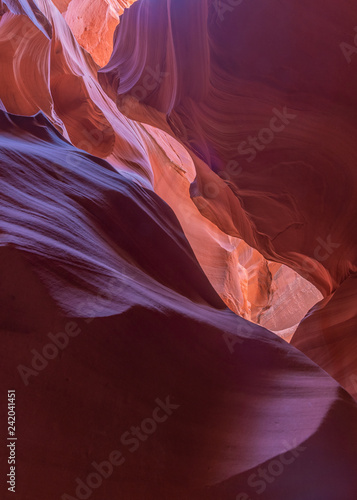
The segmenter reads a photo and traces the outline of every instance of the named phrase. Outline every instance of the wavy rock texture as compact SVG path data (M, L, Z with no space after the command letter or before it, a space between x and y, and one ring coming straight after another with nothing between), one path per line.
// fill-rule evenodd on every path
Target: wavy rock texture
M343 7L320 1L312 5L307 3L301 18L291 19L300 2L289 2L269 24L265 21L277 2L258 2L256 7L245 1L221 19L214 8L215 2L177 2L140 0L131 7L118 29L111 61L99 73L101 81L111 94L129 94L129 99L139 97L139 88L145 84L148 68L157 68L162 76L155 89L138 100L153 107L167 116L178 137L200 155L213 171L222 172L229 162L239 161L240 173L236 180L231 176L228 189L206 210L220 227L249 241L271 258L283 260L311 278L324 294L329 292L355 269L356 248L352 225L356 207L351 203L356 174L352 166L356 158L354 146L356 123L351 109L356 103L354 89L357 77L353 67L347 63L340 48L340 42L353 35L349 13L349 1L343 2ZM324 13L324 30L306 58L302 56L306 33L310 33L321 9ZM253 154L247 144L249 136L268 126L272 117L271 134L266 131ZM194 198L204 195L203 184L210 174L204 172L191 191ZM329 256L319 244L318 237L328 245L332 241L333 255ZM350 186L351 192L335 189L337 185ZM351 242L346 250L343 235L349 235ZM341 215L346 212L351 215L342 226ZM156 25L163 24L161 38L157 36ZM133 35L136 24L141 27L140 36ZM144 53L139 51L140 45L148 47ZM313 237L303 238L305 229ZM228 210L229 206L237 211L231 215ZM288 40L292 27L294 31L292 40ZM257 31L261 37L254 41ZM238 219L237 210L243 215Z
M355 54L357 37L351 17L352 2L346 0L337 5L333 2L290 2L283 5L277 1L239 2L191 1L139 0L124 16L116 34L113 54L107 66L99 71L99 79L109 95L116 99L119 109L133 118L137 116L159 126L169 125L173 134L202 160L196 164L197 177L191 185L191 196L201 213L226 233L243 239L268 259L286 264L315 285L326 298L357 270L357 241L354 229L356 216L357 156L355 145L357 132L355 90L357 79ZM339 361L330 357L329 346L321 346L323 353L317 361L342 383L354 375L357 359L347 338L340 346ZM314 335L299 333L298 345L309 355L314 348L314 336L337 342L330 329L328 334L317 320ZM154 68L161 77L155 88L141 94L150 68ZM346 303L346 322L353 314L353 300ZM206 190L213 182L217 185L214 197ZM348 370L341 358L349 359ZM133 35L138 25L140 36ZM156 34L159 23L161 38ZM235 164L236 176L231 170Z
M3 389L16 388L19 414L17 492L20 499L79 498L76 477L84 481L93 470L91 463L104 461L114 449L120 449L126 461L91 494L91 498L227 499L356 500L355 464L357 452L356 403L323 369L356 396L356 356L354 352L355 253L354 216L355 156L354 73L338 44L353 39L347 0L338 8L329 3L267 3L139 0L123 15L115 33L114 50L107 66L97 72L109 57L112 33L123 7L132 2L9 0L1 3L0 34L0 175L1 327L4 357L1 367ZM168 399L179 407L131 453L122 434L152 415L158 400ZM262 467L274 472L268 481L257 480ZM295 344L306 356L256 322ZM262 137L257 146L248 145L249 135ZM54 334L61 347L49 349Z
M8 55L1 61L2 71L7 77L2 84L1 98L6 110L13 113L31 115L41 110L64 135L76 146L100 157L105 158L114 166L147 187L151 187L173 208L200 263L215 288L229 307L246 318L259 322L263 325L266 311L271 315L279 301L275 284L275 274L279 267L271 275L268 264L258 252L254 252L238 238L232 238L202 216L191 199L189 189L196 176L196 170L199 160L193 153L189 153L178 141L169 137L168 132L132 121L119 114L112 102L103 92L96 78L97 67L90 55L80 47L62 16L51 2L42 0L37 3L47 18L42 17L43 26L53 26L53 39L44 38L43 33L24 15L16 15L10 10L1 19L2 51ZM322 296L306 282L285 267L278 274L284 273L284 287L301 290L304 300L299 303L297 314L279 322L280 313L269 327L278 332L288 329L283 335L288 339L303 316ZM215 195L217 188L216 175L208 186L208 192ZM148 72L149 84L155 85L155 72ZM208 206L205 199L201 204Z
M293 338L293 344L305 353L333 376L337 380L357 399L357 387L356 332L357 317L356 300L356 273L344 281L340 287L332 294L317 304L301 322Z
M18 409L28 417L18 430L20 455L17 466L22 475L17 487L20 498L44 500L66 494L75 497L76 477L87 476L91 462L100 460L119 447L127 459L92 497L129 498L231 498L247 488L247 479L259 466L288 451L297 454L296 463L284 471L284 479L271 487L264 498L301 498L306 494L335 500L337 478L339 495L352 500L357 489L354 465L357 458L357 406L347 394L315 364L275 335L238 317L226 309L199 266L173 212L155 194L118 174L109 164L71 146L40 113L34 117L21 117L1 112L1 203L2 302L6 307L1 311L2 345L8 355L3 361L1 383L17 389ZM132 425L151 415L156 398L171 395L171 404L179 405L168 421L131 455L122 443L122 434ZM34 354L44 352L49 342L48 332L77 331L78 335L57 357L52 355L47 367L38 368L37 376L22 370L23 385L15 366L29 366Z

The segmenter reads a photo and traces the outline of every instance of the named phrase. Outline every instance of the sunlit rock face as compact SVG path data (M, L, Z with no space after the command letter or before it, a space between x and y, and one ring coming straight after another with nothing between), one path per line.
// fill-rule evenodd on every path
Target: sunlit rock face
M134 500L163 498L222 499L235 497L250 488L249 476L263 464L267 466L282 456L292 466L268 489L265 499L277 500L296 490L317 497L334 490L349 500L357 489L355 466L357 458L357 406L338 384L304 355L272 333L237 316L224 306L200 267L173 212L156 194L119 174L109 163L79 150L66 141L40 112L33 118L0 113L1 273L1 308L0 319L3 352L8 353L1 366L0 386L5 393L8 387L15 388L21 411L28 416L17 432L22 452L16 464L22 479L16 490L20 498L78 498L94 463L100 463L114 450L120 450L122 462L94 494L114 498L119 494ZM160 427L153 433L144 434L143 441L128 442L128 429L149 419L161 400ZM166 420L161 408L167 404ZM45 430L48 439L39 439Z
M347 0L340 3L320 1L312 3L292 1L283 5L277 1L240 2L236 5L212 1L192 2L188 1L140 0L124 15L116 35L113 54L108 64L99 71L99 79L109 95L115 98L119 109L128 115L162 127L166 126L200 160L195 162L197 175L190 187L190 195L200 212L223 232L242 239L268 259L290 267L317 287L324 297L328 297L357 271L356 209L357 169L356 135L357 36L351 16L351 3ZM310 356L315 347L313 336L330 341L319 347L323 354L312 357L342 383L354 376L357 354L349 340L340 343L339 358L350 359L346 366L335 360L328 347L338 329L325 322L316 321L314 335L300 329L298 345ZM287 295L277 298L275 313L259 311L266 325L289 337L293 332L289 310L298 316L298 310L290 300L289 277L280 280ZM310 297L313 303L317 294L303 282L292 293L299 303ZM355 316L350 301L340 325ZM147 77L155 70L156 85ZM159 23L161 38L156 34Z
M60 8L72 32L81 46L85 48L92 56L96 63L102 66L107 63L112 52L114 31L119 22L119 16L123 13L124 9L129 7L135 0L70 0L65 7Z
M357 459L356 405L348 393L356 398L355 299L355 138L353 47L354 35L349 2L288 3L139 0L123 13L112 44L112 35L127 2L88 1L10 0L0 3L0 270L0 328L4 358L0 369L2 392L16 388L23 424L19 427L18 496L25 499L122 498L133 499L246 500L258 497L267 500L356 500L357 490L355 467ZM83 487L93 464L104 461L117 448L125 461L96 488ZM128 446L126 431L153 417L158 398L167 409L166 418ZM275 472L264 482L257 483L261 467Z
M306 313L322 296L316 289L306 295L303 290L310 290L312 286L284 266L279 272L280 282L278 294L274 276L281 266L272 267L265 258L239 238L230 236L209 220L197 208L197 200L190 197L190 187L195 180L197 173L196 169L207 166L198 157L169 135L170 130L162 131L154 127L129 120L119 113L113 103L103 92L96 78L97 67L92 58L79 44L66 22L69 10L74 0L68 6L58 5L62 15L51 2L40 0L38 4L45 16L35 9L34 19L40 18L41 23L35 26L27 16L18 14L14 8L2 16L2 52L7 55L1 61L2 73L8 76L1 81L2 89L1 98L6 110L14 113L30 115L42 110L57 128L76 146L100 157L107 159L122 172L134 177L145 186L151 186L174 210L202 268L221 297L232 310L244 317L265 326L265 317L269 318L268 328L282 333L286 340ZM294 287L302 292L300 301L288 323L283 318L284 313L278 303L285 287L290 288L296 280ZM215 174L205 188L209 198L198 202L202 211L214 199L219 189ZM83 26L87 23L80 8L76 14ZM96 48L82 44L95 57ZM89 25L89 34L97 32ZM100 16L94 16L95 22L99 22ZM102 18L103 30L106 25ZM104 12L97 6L97 11Z
M271 258L283 260L311 279L324 294L328 294L352 272L356 271L356 236L353 229L356 208L353 197L356 180L354 140L357 126L354 111L356 104L355 88L357 74L339 46L344 39L353 40L354 33L349 14L349 0L337 5L320 1L309 5L300 13L300 2L294 1L278 9L280 14L268 23L267 18L279 2L253 4L246 2L225 12L217 12L216 2L202 2L155 0L139 0L126 14L117 32L114 51L109 64L98 73L107 92L119 95L119 105L128 98L150 105L165 116L176 136L203 160L197 180L191 188L191 194L198 204L201 197L209 200L201 211L226 232L240 236ZM322 8L325 12L323 33L303 57L307 34L315 32L314 20ZM206 184L213 178L206 166L222 176L215 195L205 193ZM148 75L155 70L158 76L155 88L150 88ZM162 22L161 39L157 34L156 26ZM151 112L152 120L159 122L157 114ZM145 52L139 50L140 45L148 47ZM237 166L234 173L231 166L235 161ZM349 246L342 245L349 236ZM322 57L325 50L331 57ZM133 26L143 26L139 32Z

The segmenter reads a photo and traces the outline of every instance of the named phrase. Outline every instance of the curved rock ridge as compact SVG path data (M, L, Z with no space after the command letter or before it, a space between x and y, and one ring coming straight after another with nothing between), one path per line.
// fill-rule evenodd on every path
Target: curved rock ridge
M356 335L357 317L356 298L357 292L356 273L344 281L336 291L313 307L309 313L299 325L293 337L292 343L328 372L357 399L357 365L356 352L357 342Z
M113 54L107 66L99 70L100 81L111 96L118 95L120 110L123 99L136 100L150 106L165 115L175 135L200 156L213 171L221 174L221 182L216 179L218 194L209 196L204 186L212 177L202 165L191 193L198 205L201 197L208 198L209 207L203 212L227 234L241 237L272 260L282 261L310 279L326 296L352 272L356 271L356 238L352 230L356 208L353 197L357 174L353 167L356 160L355 141L357 124L354 116L356 73L340 46L343 40L353 40L354 33L350 17L350 1L346 0L340 5L320 0L301 9L300 2L293 1L280 8L280 2L242 2L234 8L217 10L217 1L139 0L123 16L122 22L117 29ZM316 17L324 13L322 35L304 51L307 36L314 32ZM145 93L140 91L148 80L148 72L155 70L159 76L156 86ZM269 24L265 21L278 3L280 12ZM237 163L236 176L226 168L233 162ZM152 112L151 119L160 125L158 115ZM163 26L158 36L157 25Z
M314 498L354 500L357 489L355 470L357 455L357 404L336 382L303 354L267 330L242 319L226 308L204 275L172 210L155 193L118 173L109 163L72 146L41 113L29 118L0 111L0 203L1 300L0 321L4 356L0 380L3 391L10 387L16 390L16 401L27 421L17 431L19 449L17 494L22 499L77 498L89 493L94 498L125 498L226 499L259 494L257 479L260 466L273 471L284 464L282 477L263 483L267 500ZM115 470L91 488L93 473L116 449ZM130 437L131 429L138 424L144 434L142 439Z
M6 210L7 198L2 201L3 220L11 226L11 239L6 239L5 228L0 237L6 243L41 256L41 260L50 259L51 285L55 285L57 274L59 280L67 261L72 264L73 269L83 268L85 274L94 267L104 279L109 279L104 270L111 271L108 267L99 265L104 250L99 243L93 242L93 255L87 259L86 252L90 241L79 237L79 232L95 235L101 228L113 233L113 245L119 245L124 235L126 240L123 252L135 267L144 269L147 264L146 274L150 275L178 292L185 290L185 296L193 301L199 296L199 302L207 303L223 310L225 306L210 286L207 278L199 267L192 251L169 207L150 191L145 190L136 184L127 182L109 164L102 162L104 184L100 192L100 175L84 176L87 157L90 166L90 157L85 153L77 150L60 135L41 113L32 118L1 113L1 133L3 165L11 163L11 151L20 148L18 164L21 162L21 142L25 159L30 163L32 158L41 159L43 164L41 168L35 164L31 167L20 167L13 170L4 168L4 181L9 177L10 186L4 185L4 193L14 204L19 190L25 193L27 184L31 186L26 197L28 213L38 212L39 229L34 232L31 216L9 222ZM153 251L149 253L139 249L139 239L130 241L130 227L145 228L151 218L166 217L173 227L160 228L160 224L156 223L156 230L151 226L151 238L158 241L167 252L171 253L170 238L175 239L177 249L171 257L166 268L162 258L153 245ZM76 289L76 275L67 271L66 276L71 285L67 287L67 296L60 299L60 306L73 314L76 299L79 295ZM84 212L88 212L89 216L81 231L73 216L71 203L63 204L62 199L68 188L74 203L81 203ZM139 197L141 206L140 218L134 209L130 212L130 195L124 205L120 201L120 194L126 184ZM52 191L56 191L56 187L60 186L61 195L53 200L53 227L50 234L46 234L46 215ZM82 171L82 189L71 187ZM71 241L64 247L63 231L73 235ZM115 209L123 214L121 223L115 223ZM44 237L37 240L37 249L30 239L37 234ZM161 209L157 215L153 207L161 203ZM45 184L47 188L41 192L37 184ZM114 188L116 176L120 181L118 189ZM136 248L139 261L133 261ZM45 223L44 231L40 231L41 221ZM193 279L194 286L188 286L189 279ZM113 221L108 215L113 208ZM88 290L95 284L87 282ZM46 162L50 164L50 171L46 170ZM181 260L187 254L184 267ZM76 239L83 242L79 247ZM170 265L176 259L176 266ZM105 184L105 172L108 176Z
M269 264L258 252L253 250L238 238L228 235L200 214L191 198L189 189L195 178L199 159L168 134L170 130L167 126L165 131L128 119L120 113L98 83L96 73L98 68L89 53L80 46L59 10L49 0L38 0L36 9L41 9L44 26L51 26L52 38L48 39L25 15L16 15L8 10L2 17L0 23L0 53L8 55L1 60L2 73L7 76L0 82L0 97L6 109L13 113L32 115L41 110L63 135L79 148L109 161L119 171L147 187L152 187L174 210L201 265L216 290L231 309L244 317L264 325L266 317L269 327L288 339L305 313L322 297L313 287L286 268ZM289 298L292 290L300 291L303 299L293 311L280 306L282 297ZM217 187L215 177L207 189L209 193L215 194ZM155 73L148 73L150 86L155 84ZM84 27L86 22L80 8L77 15ZM25 10L18 1L16 13ZM56 4L64 14L64 6ZM96 51L93 47L87 46L88 50ZM201 204L209 205L204 199ZM280 283L278 292L276 280ZM280 312L275 314L276 306Z
M28 18L34 25L37 28L50 40L52 36L52 27L48 20L44 15L37 5L33 0L1 0L1 15L3 15L8 11L16 15L24 16ZM24 36L26 32L22 32L21 35Z
M349 297L343 308L345 315L335 314L339 321L329 316L337 309L333 305L339 290L357 271L356 201L357 172L356 168L357 106L356 89L357 79L357 20L350 0L344 0L338 4L332 1L300 2L293 0L282 5L278 0L250 2L139 0L124 15L117 29L111 59L98 73L102 86L126 115L167 130L192 152L196 168L196 179L191 183L190 196L202 214L225 233L243 240L269 260L288 266L315 285L330 304L323 302L309 313L306 322L315 324L310 338L302 323L296 344L354 393L348 380L356 376L357 355L349 331L353 329L354 301ZM290 337L294 330L279 324L282 336ZM147 74L155 70L157 85L152 86ZM268 311L265 324L272 329L274 322ZM337 359L333 356L335 345L339 345ZM346 339L341 340L347 322ZM319 321L321 313L328 320ZM299 302L304 293L297 293Z

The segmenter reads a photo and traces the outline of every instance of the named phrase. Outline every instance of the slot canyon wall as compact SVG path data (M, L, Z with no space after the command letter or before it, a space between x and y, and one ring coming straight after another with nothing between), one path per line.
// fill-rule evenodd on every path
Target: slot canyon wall
M0 326L2 341L1 383L4 409L0 430L8 437L6 391L16 389L16 493L21 500L125 499L252 500L356 500L357 422L356 194L357 186L356 150L357 18L352 2L256 0L94 0L8 0L0 2L0 251L1 255ZM7 480L9 450L4 444L0 454L1 471Z

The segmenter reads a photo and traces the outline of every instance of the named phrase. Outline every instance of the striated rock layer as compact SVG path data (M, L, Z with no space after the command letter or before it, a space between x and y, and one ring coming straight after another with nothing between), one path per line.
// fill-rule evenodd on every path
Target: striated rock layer
M1 383L4 393L8 387L15 389L19 414L17 493L21 499L80 498L84 491L75 489L87 481L95 463L101 463L116 449L123 460L100 487L93 488L93 498L166 498L219 499L234 498L247 491L255 493L258 467L285 460L284 476L267 487L265 499L316 497L354 499L357 487L354 464L357 459L357 405L326 373L276 335L233 314L225 307L203 273L172 211L157 195L122 176L107 163L71 146L42 115L23 117L1 113L0 129L1 203L0 241L2 270L0 323L5 357L1 366ZM160 401L168 409L166 421L162 413L155 433L149 420ZM140 440L127 434L134 424L148 430Z
M301 2L293 0L283 5L277 1L242 2L139 0L124 15L116 33L113 53L108 64L99 71L99 78L108 95L115 99L120 110L128 115L168 130L199 158L195 163L197 176L190 188L191 197L202 214L225 233L242 239L266 258L287 265L314 284L326 298L335 293L340 285L357 271L356 207L357 173L356 69L357 36L351 16L353 8L349 0L337 4L333 1ZM312 337L329 339L327 345L320 343L321 356L311 356L342 383L356 374L357 354L348 338L340 342L339 361L330 354L329 346L337 341L328 324L315 320L315 333L310 337L300 329L298 344L310 356L316 344ZM354 316L355 298L344 305L345 317L339 316L339 330L343 333L343 323ZM148 85L148 74L154 68L159 76L155 89ZM275 323L267 317L267 326Z
M156 88L140 97L139 101L156 108L161 114L147 113L155 121L166 116L177 136L205 161L191 190L192 197L199 199L204 193L204 181L212 178L205 165L215 172L223 172L229 162L239 161L236 175L221 175L221 190L216 178L217 192L203 212L228 233L242 237L270 258L282 260L310 278L326 294L356 269L356 242L352 227L356 208L352 197L357 175L354 168L356 121L352 110L356 103L354 88L357 77L353 67L347 63L339 45L348 35L353 38L353 26L350 31L349 1L343 2L343 7L320 1L313 5L307 3L304 11L292 21L288 13L301 13L297 1L290 2L267 24L267 14L274 11L274 1L268 5L261 1L254 5L244 2L221 19L214 8L215 2L198 2L157 0L153 2L140 0L129 9L117 31L114 51L108 65L99 72L100 80L111 95L119 94L119 107L123 100L139 97L139 86L145 86L148 68L156 68L161 76ZM314 19L323 9L325 14L322 33L316 44L312 44L308 57L301 57L306 40L302 34L315 30ZM255 150L249 137L270 126L270 132L262 133ZM163 26L159 37L156 27L161 21ZM224 180L229 181L228 188L223 191ZM333 57L321 57L324 50ZM148 50L139 52L139 47L145 45ZM258 31L261 38L252 42ZM134 26L144 27L139 32ZM314 64L318 57L321 65ZM280 45L283 50L273 50Z
M0 245L0 330L4 355L0 368L2 393L16 389L17 496L25 500L113 499L266 500L356 500L357 404L339 384L356 396L355 313L355 236L353 232L355 175L354 74L337 40L354 40L348 29L351 3L281 3L139 0L124 12L115 34L114 51L107 66L99 70L111 51L110 37L119 12L131 2L23 0L1 1L0 36ZM0 452L1 470L8 466L5 445ZM302 351L255 323L263 325L291 342ZM7 436L6 421L1 419L0 430ZM256 147L248 136L260 136ZM331 53L329 61L317 57Z
M129 120L119 113L112 101L104 94L97 80L97 66L90 55L80 46L60 13L49 0L38 0L37 4L44 14L32 5L32 16L20 15L11 2L1 19L0 44L1 52L8 57L0 59L2 73L6 75L1 85L1 99L6 110L13 113L31 115L41 110L65 137L78 147L107 160L116 168L147 187L152 187L174 210L202 267L216 290L231 309L244 317L265 325L266 314L274 317L273 324L269 318L269 327L289 338L303 316L322 297L320 293L285 267L274 266L274 271L265 259L238 238L229 236L201 214L190 197L190 186L196 178L198 158L169 136L167 132ZM297 308L296 314L284 319L279 304L285 287L287 299L291 287L302 292L303 299ZM215 176L206 189L210 196L215 195L217 188ZM276 293L275 275L279 271L279 294ZM209 204L203 199L199 204L201 210ZM31 22L32 18L41 21L38 26Z

